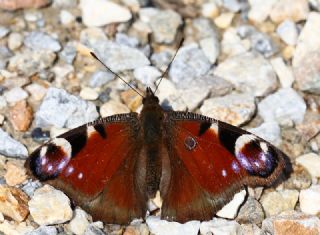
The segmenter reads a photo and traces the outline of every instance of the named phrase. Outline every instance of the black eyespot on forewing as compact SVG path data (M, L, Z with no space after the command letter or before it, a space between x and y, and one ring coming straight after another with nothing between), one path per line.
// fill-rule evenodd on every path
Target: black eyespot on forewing
M105 139L107 136L107 134L103 125L101 124L97 124L93 126L96 131L98 132L101 137Z
M202 135L211 127L212 123L208 122L202 122L200 125L198 136L201 136Z
M219 134L218 132L219 139L222 145L233 155L235 154L235 147L236 141L244 132L239 128L231 126L225 123L219 122L218 121L218 126ZM225 127L228 126L227 128Z
M87 128L83 128L85 127L83 126L76 129L70 131L60 136L61 137L67 140L70 144L72 149L71 156L73 157L83 149L87 142Z

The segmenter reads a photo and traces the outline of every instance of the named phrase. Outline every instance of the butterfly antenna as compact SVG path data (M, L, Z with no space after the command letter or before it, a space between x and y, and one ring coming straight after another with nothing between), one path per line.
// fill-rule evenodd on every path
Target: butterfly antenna
M156 86L156 88L154 92L155 94L162 80L168 73L172 63L174 60L176 56L184 41L184 38L182 38L179 43L176 51L172 59L168 65L165 71L161 76L160 80Z
M145 97L134 87L122 78L120 75L113 71L103 62L93 53L95 52L90 52L91 55L98 61L107 69L117 77L121 80L133 90L139 95L143 98Z

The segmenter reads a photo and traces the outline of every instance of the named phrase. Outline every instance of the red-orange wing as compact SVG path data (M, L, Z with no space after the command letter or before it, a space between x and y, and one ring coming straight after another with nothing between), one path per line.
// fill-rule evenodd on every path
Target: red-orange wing
M146 202L145 194L143 186L138 188L134 178L141 178L142 171L136 171L135 168L141 148L139 133L139 126L136 114L122 114L109 117L81 126L66 133L56 138L40 147L31 154L26 163L26 166L31 174L40 180L50 184L62 190L78 204L93 215L95 219L102 220L109 223L127 223L136 218L145 217L146 209Z
M269 143L241 129L219 121L197 114L181 112L167 112L166 129L167 145L171 168L171 174L170 181L167 187L161 190L161 194L163 199L162 212L162 217L171 220L183 222L191 220L209 220L224 205L232 199L233 195L246 185L253 186L262 185L270 185L280 174L284 167L284 154Z

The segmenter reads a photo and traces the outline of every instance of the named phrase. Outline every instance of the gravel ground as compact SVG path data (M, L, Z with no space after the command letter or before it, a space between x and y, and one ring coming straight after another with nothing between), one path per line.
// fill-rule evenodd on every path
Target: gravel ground
M320 134L320 0L176 0L58 0L0 0L0 210L0 233L11 235L20 234L36 235L75 234L95 235L108 234L144 235L151 234L231 234L320 234ZM48 139L84 123L113 114L141 110L141 98L89 55L90 50L94 51L101 60L135 86L144 91L147 86L154 87L174 55L181 36L185 40L170 68L168 75L161 83L158 95L163 106L169 104L176 110L189 110L222 120L250 131L276 145L289 156L293 169L291 176L275 188L257 188L239 192L232 202L222 209L214 219L206 222L192 221L182 224L165 221L156 216L149 216L146 221L136 220L128 226L108 225L92 220L91 216L80 208L71 206L70 200L60 191L32 180L27 176L23 164L29 153Z

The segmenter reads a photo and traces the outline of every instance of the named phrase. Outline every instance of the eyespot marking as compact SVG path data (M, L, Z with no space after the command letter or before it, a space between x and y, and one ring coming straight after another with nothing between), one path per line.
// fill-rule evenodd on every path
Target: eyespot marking
M186 149L190 151L194 149L196 147L197 143L195 139L193 137L190 136L186 137L186 138L184 142Z

